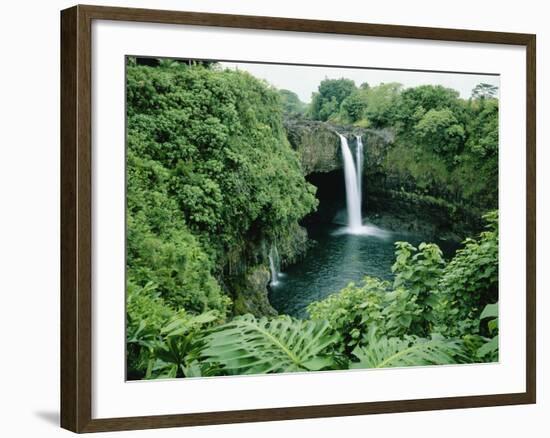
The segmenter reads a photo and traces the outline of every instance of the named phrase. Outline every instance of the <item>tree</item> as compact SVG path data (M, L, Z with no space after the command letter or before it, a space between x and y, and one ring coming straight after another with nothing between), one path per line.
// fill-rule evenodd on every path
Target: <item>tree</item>
M364 115L372 125L374 127L382 127L395 124L395 111L403 85L393 82L391 83L383 83L373 87L362 87L361 92L366 102L366 106L364 111Z
M396 109L396 117L399 122L402 123L404 132L411 132L413 128L423 116L427 112L431 110L440 110L445 108L452 112L457 120L462 121L464 109L458 93L456 90L444 87L439 85L435 86L431 85L425 85L407 89L402 92Z
M367 106L367 103L364 95L357 91L355 91L347 97L342 101L340 109L343 119L347 122L354 123L363 118L364 112Z
M480 83L473 88L471 98L474 99L481 99L496 98L498 91L498 87L490 84L484 83Z
M325 121L329 119L333 114L337 114L339 112L341 103L356 89L354 81L342 78L340 79L326 79L321 82L318 88L318 92L314 93L310 107L310 114L313 119Z
M463 126L459 124L452 111L446 108L440 110L432 109L425 113L415 126L414 131L417 141L430 150L445 157L450 162L459 151L464 141L465 134Z
M472 107L473 114L470 123L467 124L468 138L467 145L471 152L481 157L495 156L498 152L498 116L499 108L497 99L488 99L482 98L483 103Z
M301 101L300 100L297 94L289 90L283 89L278 90L282 105L283 114L288 115L300 115L304 113L306 109L306 104Z

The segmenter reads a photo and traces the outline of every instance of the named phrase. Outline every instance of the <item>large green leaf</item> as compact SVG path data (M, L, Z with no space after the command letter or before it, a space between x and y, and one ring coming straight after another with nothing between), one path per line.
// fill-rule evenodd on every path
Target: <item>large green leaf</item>
M333 359L327 354L327 350L337 339L337 335L333 333L326 321L307 321L295 320L285 316L269 320L265 318L257 319L250 315L244 315L218 328L205 338L206 346L202 354L208 361L221 364L224 370L231 374L248 374L285 372L328 369L334 366Z
M494 361L498 360L499 343L499 339L498 335L497 335L480 347L477 351L477 357L482 358L489 355L489 359Z
M456 357L461 355L461 347L459 341L448 340L441 338L425 339L412 337L408 339L392 338L382 337L377 339L373 331L369 336L367 345L362 347L356 347L352 354L360 360L351 364L350 368L377 368L449 364L457 362Z
M479 318L481 320L485 318L496 317L494 318L498 317L498 302L494 304L490 304L486 305L484 309Z
M166 326L162 328L161 333L167 337L178 336L185 334L196 328L214 321L218 318L217 312L212 310L193 316L186 315L177 317L171 320Z

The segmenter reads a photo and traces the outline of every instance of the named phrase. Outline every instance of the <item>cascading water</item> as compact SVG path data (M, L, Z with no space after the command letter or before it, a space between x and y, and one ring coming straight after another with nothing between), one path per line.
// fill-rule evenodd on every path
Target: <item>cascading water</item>
M341 149L344 166L345 183L348 221L348 228L350 233L362 233L361 201L360 188L360 182L358 179L359 167L356 168L346 137L338 133L341 143Z
M279 283L280 267L280 260L278 251L276 245L272 245L268 256L269 260L271 274L271 278L270 285L275 286Z
M358 189L359 205L359 209L362 213L362 195L363 189L362 191L363 177L362 178L363 170L363 164L364 160L362 139L361 135L356 135L356 161L357 177Z

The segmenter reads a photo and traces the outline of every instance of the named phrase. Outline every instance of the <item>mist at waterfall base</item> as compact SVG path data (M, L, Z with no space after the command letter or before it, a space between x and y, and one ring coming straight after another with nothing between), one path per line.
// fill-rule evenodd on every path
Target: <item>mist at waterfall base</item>
M285 267L281 274L277 252L272 247L269 258L272 275L270 286L269 299L273 307L280 313L302 318L307 317L307 307L311 302L321 300L345 287L351 282L359 283L367 275L389 280L393 278L391 267L395 260L395 241L406 241L416 246L422 242L432 242L438 244L446 256L452 255L458 247L457 243L439 239L432 235L402 231L386 230L369 223L362 218L365 207L362 202L365 189L362 185L362 179L364 158L361 137L357 138L355 143L355 162L346 137L340 136L344 169L346 209L338 213L331 223L322 222L311 225L308 229L309 238L316 243L307 251L304 257L295 264Z

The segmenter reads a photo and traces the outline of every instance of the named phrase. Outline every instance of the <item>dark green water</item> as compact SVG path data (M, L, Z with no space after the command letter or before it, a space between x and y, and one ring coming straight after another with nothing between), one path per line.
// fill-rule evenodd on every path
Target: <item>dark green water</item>
M343 288L350 282L358 282L366 275L392 280L391 267L394 262L394 242L399 241L407 241L416 246L422 242L432 242L438 244L447 258L453 255L458 247L457 242L442 241L433 236L414 233L389 231L374 227L371 235L353 235L342 233L342 225L326 224L309 230L309 236L318 243L309 249L305 257L296 264L284 268L277 285L270 288L269 301L279 313L303 318L307 316L306 306L311 302L320 300Z

